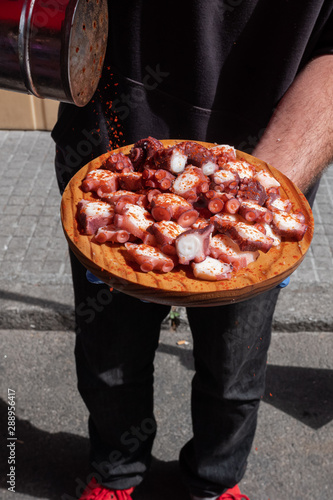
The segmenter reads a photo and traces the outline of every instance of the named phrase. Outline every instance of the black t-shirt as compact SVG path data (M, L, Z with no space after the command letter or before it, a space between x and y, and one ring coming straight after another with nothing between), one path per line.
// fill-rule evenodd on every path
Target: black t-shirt
M73 173L93 157L109 149L150 135L160 138L173 138L192 139L231 144L239 149L250 152L259 140L277 104L304 65L312 58L322 54L333 53L333 0L175 0L162 3L151 0L128 0L124 2L109 0L109 40L103 73L97 92L91 102L83 108L61 104L59 121L52 134L58 146L58 164L63 165L59 178L62 189ZM91 144L93 149L80 147L93 129L97 131Z

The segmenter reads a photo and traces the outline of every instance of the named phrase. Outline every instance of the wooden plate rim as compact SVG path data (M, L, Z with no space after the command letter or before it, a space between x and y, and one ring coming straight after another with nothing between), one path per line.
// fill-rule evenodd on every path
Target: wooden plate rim
M301 242L283 242L277 250L273 248L266 254L261 254L257 261L238 273L230 280L216 282L200 280L186 276L184 269L177 269L165 274L141 272L137 266L129 263L125 258L125 251L121 245L100 245L91 242L91 237L80 233L75 216L77 200L82 198L92 199L91 193L83 193L80 189L80 184L89 171L99 167L105 158L111 154L120 151L127 154L133 145L127 145L99 156L80 169L73 177L64 191L61 204L61 218L64 232L70 247L82 263L98 277L115 288L140 298L148 298L160 303L187 305L212 305L240 301L263 292L275 286L292 273L302 262L309 247L313 236L314 223L311 209L303 193L283 174L272 166L244 152L237 151L237 158L246 160L260 169L268 170L280 183L285 196L291 199L295 206L304 213L309 227L305 236ZM258 272L270 253L269 261L273 260L273 252L276 256L273 265L277 268ZM166 147L183 141L181 140L163 140ZM216 144L199 141L195 141L207 147L212 147ZM285 266L281 265L280 259L288 260ZM111 265L106 260L110 258L114 259ZM291 260L290 254L294 256Z

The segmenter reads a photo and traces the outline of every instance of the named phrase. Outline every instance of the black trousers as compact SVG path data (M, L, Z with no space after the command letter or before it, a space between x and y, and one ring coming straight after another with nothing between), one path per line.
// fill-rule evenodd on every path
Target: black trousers
M112 293L106 285L95 285L87 282L85 269L72 254L71 258L75 293L77 332L75 353L76 357L79 391L90 412L89 427L91 442L91 464L99 479L106 487L124 489L137 485L141 482L149 466L152 446L156 431L156 423L153 411L153 361L158 342L161 322L169 312L169 306L147 303L120 293ZM193 337L195 368L192 390L193 437L180 452L180 466L189 490L197 496L215 496L239 482L243 475L255 432L258 408L264 389L267 352L270 342L272 317L279 290L274 289L253 299L229 306L202 308L188 308L187 313Z

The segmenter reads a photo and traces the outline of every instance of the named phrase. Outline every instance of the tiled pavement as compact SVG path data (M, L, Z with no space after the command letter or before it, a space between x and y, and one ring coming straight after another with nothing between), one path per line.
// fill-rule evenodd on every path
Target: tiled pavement
M322 178L314 206L313 211L315 222L315 229L314 238L309 251L309 255L305 259L304 263L296 272L297 280L305 280L333 284L333 165L331 165ZM309 269L304 269L308 266Z
M2 213L0 243L0 257L2 269L8 280L24 280L27 284L40 283L70 283L66 243L63 236L59 212L60 197L54 173L54 144L48 132L40 132L0 131L0 170L1 174L0 195L0 204Z
M0 241L1 285L5 282L14 284L70 286L71 281L66 242L62 230L59 211L60 199L54 171L54 144L48 132L32 131L0 131L0 169L1 181L0 188L1 226ZM333 164L323 176L314 207L315 227L315 234L312 245L301 266L293 275L291 284L288 288L289 293L302 287L316 286L330 290L333 282Z

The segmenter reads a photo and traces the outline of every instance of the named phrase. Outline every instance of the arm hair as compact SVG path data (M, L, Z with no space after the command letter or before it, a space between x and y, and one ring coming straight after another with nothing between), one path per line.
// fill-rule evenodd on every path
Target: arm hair
M266 129L260 141L252 154L277 168L290 178L303 192L307 191L333 159L333 55L324 55L312 60L297 77L281 100Z

